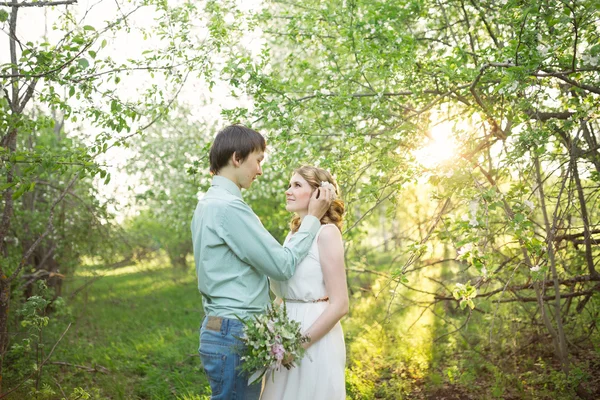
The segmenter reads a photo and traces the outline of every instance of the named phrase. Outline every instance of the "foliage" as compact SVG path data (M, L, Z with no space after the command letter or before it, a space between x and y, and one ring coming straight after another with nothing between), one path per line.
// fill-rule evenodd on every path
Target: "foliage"
M98 276L103 276L71 301L70 312L52 316L43 338L43 344L47 350L53 345L69 323L74 323L57 347L40 380L40 391L45 385L56 393L46 398L56 398L61 395L61 390L68 395L77 391L86 391L92 399L119 399L142 398L167 399L200 397L208 393L209 386L197 354L198 332L202 317L201 303L193 271L174 269L158 261L120 268L82 267L66 280L64 290L66 299L88 281ZM29 389L23 388L10 395L8 399L29 398ZM20 382L18 377L11 375L5 383L9 388Z
M305 353L303 344L309 342L310 338L302 334L300 327L300 322L289 319L285 301L283 305L275 304L267 308L266 312L246 321L239 319L244 324L242 341L246 347L241 351L243 363L240 368L249 375L254 382L259 381L262 376L270 372L274 380L274 371L280 370L282 366L288 369L296 367L295 362L301 362ZM288 357L292 358L292 362L286 363Z
M27 247L21 239L29 221L32 238L40 237L71 191L98 209L89 190L92 177L108 180L111 176L96 157L143 131L147 134L131 145L134 155L129 171L139 175L146 188L137 194L140 213L127 226L132 246L166 250L174 264L185 262L189 216L196 201L196 191L209 185L206 156L210 139L217 128L208 121L195 122L184 106L170 119L158 123L190 73L201 77L212 88L223 78L234 97L251 98L251 104L222 110L228 122L242 122L267 134L270 150L264 176L244 195L267 227L279 240L285 235L288 216L283 207L283 192L292 169L306 162L331 170L340 182L347 209L345 232L347 266L354 301L347 327L349 346L348 393L355 397L392 396L426 384L434 394L447 388L486 397L539 397L584 395L592 380L593 358L598 348L598 259L600 158L598 121L600 60L597 1L534 1L404 0L398 1L308 0L301 3L273 1L255 12L241 12L231 2L181 3L150 2L160 15L141 29L143 36L161 39L156 49L142 50L121 64L107 55L111 36L130 29L124 13L102 28L77 23L70 9L55 23L64 40L25 43L17 58L0 68L6 95L0 102L0 126L5 134L2 153L4 215L16 221L1 226L2 270L14 274ZM81 139L45 147L28 145L31 132L50 132L59 125L63 114L70 125L84 121L95 129L80 129ZM63 241L80 236L94 218L55 219L73 222L77 227L57 231L63 263L103 247L70 249ZM412 335L383 322L401 316L409 318L412 329L432 328L416 367L409 357ZM146 90L132 91L128 83L135 71L157 79ZM265 45L255 57L242 43L247 35L259 35ZM35 95L45 111L34 115L18 101ZM24 212L35 193L41 195L39 219ZM51 192L38 182L52 174L62 191ZM11 29L15 8L0 17ZM76 188L67 186L74 177L81 182ZM143 360L135 359L139 369L147 369ZM406 371L411 383L397 378Z
M0 65L0 129L2 133L0 152L0 189L4 198L0 224L0 378L2 374L2 361L9 344L9 302L21 299L19 292L23 290L25 299L35 295L32 283L41 279L56 287L58 295L62 279L73 270L83 256L98 256L104 261L112 261L112 243L123 243L119 230L111 227L106 205L98 201L98 184L108 184L112 177L109 168L101 160L110 148L127 146L127 140L139 134L165 115L191 75L212 81L212 59L227 39L222 20L213 17L213 12L221 8L214 1L171 4L159 1L98 2L86 9L75 7L76 1L68 0L60 10L50 11L52 33L39 37L29 37L28 29L22 29L24 9L33 5L27 1L1 4L0 22L7 33L8 62ZM105 22L97 23L92 11L95 7L108 7L114 13ZM127 48L126 35L137 33L147 42L135 49ZM212 32L206 40L200 40L203 29ZM33 10L54 5L41 2Z
M4 376L10 381L24 380L23 390L30 390L34 392L48 392L47 387L38 383L44 367L44 362L51 350L45 339L45 334L50 328L50 319L48 315L50 309L55 310L55 315L62 316L68 315L68 311L62 298L56 297L53 289L47 287L44 281L38 281L36 291L39 294L29 297L15 313L22 329L11 345L6 355L7 361L13 368Z
M190 229L191 215L198 199L197 195L199 188L204 190L208 188L210 180L207 169L201 170L198 166L206 164L211 137L214 133L214 128L204 121L192 123L188 118L191 111L184 106L174 106L173 112L170 117L160 121L131 143L132 155L126 167L128 173L136 177L137 187L129 189L136 193L132 201L139 211L127 223L126 230L132 238L132 246L151 253L161 250L166 252L173 266L183 267L187 266L186 258L192 252Z
M597 18L599 7L596 1L523 2L421 1L377 2L332 0L295 3L274 1L249 17L263 32L266 44L258 58L240 57L236 47L221 75L237 88L236 93L253 97L252 107L238 107L223 111L226 118L252 122L268 133L270 143L276 150L269 161L273 168L284 171L294 165L307 162L331 169L341 182L348 208L346 238L356 250L374 240L364 240L378 210L386 207L387 227L400 224L408 183L428 184L430 196L437 202L426 222L404 236L403 247L393 252L406 261L390 263L391 290L407 285L400 279L413 280L414 271L430 267L435 259L447 260L446 279L427 292L429 304L460 302L474 311L451 317L460 319L455 334L474 321L473 312L486 314L486 319L476 318L495 334L511 335L506 323L493 324L498 316L510 312L532 322L522 340L537 333L548 339L564 374L570 373L569 343L581 334L581 324L589 323L592 331L585 345L592 346L597 334L597 306L590 300L599 289L597 233L600 216L597 206L600 159L598 114L600 73ZM445 151L452 151L451 158L440 151L427 155L441 135L447 137ZM451 262L457 252L461 263Z

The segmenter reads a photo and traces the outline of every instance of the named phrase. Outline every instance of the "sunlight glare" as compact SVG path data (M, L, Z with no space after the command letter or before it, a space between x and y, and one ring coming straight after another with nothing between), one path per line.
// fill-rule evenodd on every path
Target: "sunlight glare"
M449 160L456 154L457 145L455 141L452 137L452 130L453 124L448 121L443 121L431 127L427 145L417 150L413 153L418 163L428 169L432 169Z

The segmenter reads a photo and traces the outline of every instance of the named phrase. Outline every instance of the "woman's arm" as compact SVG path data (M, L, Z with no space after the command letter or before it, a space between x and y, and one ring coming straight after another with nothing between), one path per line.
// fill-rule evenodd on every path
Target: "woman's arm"
M327 307L319 317L304 334L309 336L310 342L304 344L305 349L319 340L329 332L342 317L348 313L348 304L349 304L344 261L344 251L341 233L337 227L333 226L326 226L321 232L318 239L319 256L325 284L329 298L329 302Z

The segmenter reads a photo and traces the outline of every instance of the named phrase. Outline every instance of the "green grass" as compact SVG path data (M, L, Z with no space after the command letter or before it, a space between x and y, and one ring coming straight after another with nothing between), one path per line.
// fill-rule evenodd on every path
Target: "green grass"
M199 324L203 315L194 270L182 271L156 261L150 265L127 267L114 270L94 270L90 267L82 267L64 285L63 298L69 299L70 294L98 274L104 276L67 302L67 309L49 315L50 323L43 331L44 353L48 353L68 325L72 324L49 361L67 363L71 365L45 365L37 394L30 392L36 385L32 379L6 399L17 400L34 398L39 400L70 399L167 399L206 400L210 391L197 353ZM412 301L425 301L429 295L400 289L392 301L388 279L379 276L368 278L352 273L349 280L352 288L365 284L362 290L355 290L351 300L351 312L343 321L347 351L346 384L348 399L423 399L451 395L461 399L468 395L477 398L538 399L571 399L578 382L589 384L594 390L600 387L600 382L593 378L600 362L597 349L575 365L574 373L568 379L560 374L552 363L552 354L539 353L539 349L549 349L550 343L508 357L523 341L504 323L505 330L495 334L497 346L488 347L487 315L474 314L470 323L459 332L452 334L465 312L441 303L428 309L412 306ZM35 344L30 351L8 357L3 390L11 389L34 369ZM432 290L423 272L416 272L409 283L425 290ZM25 336L23 332L10 343L20 344ZM438 278L445 279L442 270ZM485 309L485 301L478 305ZM387 313L391 301L391 314ZM90 371L75 366L88 367Z
M38 395L39 398L63 398L62 391L69 396L77 386L99 399L204 399L210 390L198 356L198 331L202 316L201 298L198 292L193 268L186 272L174 270L171 266L155 266L151 268L128 267L112 271L98 271L106 275L78 294L70 305L70 317L53 318L44 335L47 339L46 349L50 348L71 321L72 325L50 360L93 368L97 366L106 368L109 372L89 372L73 366L48 365L44 368L43 381L55 394ZM65 298L93 276L90 268L81 268L76 277L66 283L63 293ZM23 399L24 392L16 392L10 399Z

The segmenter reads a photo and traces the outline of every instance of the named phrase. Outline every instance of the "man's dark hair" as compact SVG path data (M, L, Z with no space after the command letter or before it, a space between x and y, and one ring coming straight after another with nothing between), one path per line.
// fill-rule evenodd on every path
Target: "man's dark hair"
M266 142L263 136L259 133L249 128L239 125L231 125L224 128L217 134L211 147L209 156L210 164L210 173L217 174L221 168L225 167L235 151L238 160L242 162L247 158L249 154L255 151L265 151L266 147Z

